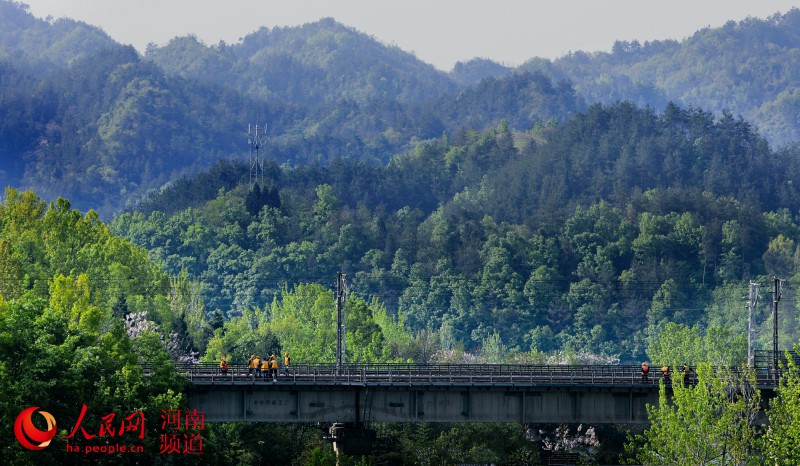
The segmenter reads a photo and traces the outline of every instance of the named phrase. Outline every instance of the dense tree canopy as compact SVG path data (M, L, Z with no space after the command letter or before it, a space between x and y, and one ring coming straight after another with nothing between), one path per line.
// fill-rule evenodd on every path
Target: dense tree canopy
M775 152L743 121L670 105L663 115L624 103L595 107L522 143L506 123L486 132L468 131L422 142L384 166L339 158L328 165L271 168L262 185L249 186L243 166L223 173L239 173L241 184L226 182L212 200L207 183L183 182L147 199L142 212L133 211L114 219L112 230L146 248L174 274L184 269L203 283L209 312L218 309L231 318L252 307L267 308L284 288L308 282L329 283L339 270L350 274L357 294L382 300L392 315L401 315L412 334L428 330L467 349L479 349L490 336L519 353L560 349L600 353L629 360L643 358L653 336L669 322L696 333L696 337L732 341L717 357L729 364L742 360L742 341L721 339L721 325L743 329L741 305L725 297L754 277L777 273L790 280L796 272L794 242L787 240L799 230L791 212L799 210L797 157L790 151ZM782 338L795 339L797 325L789 318L783 323ZM783 162L780 172L767 169L776 159ZM169 210L171 217L153 209L157 205Z
M703 363L697 367L696 379L687 384L680 373L669 389L661 382L658 406L648 406L648 416L652 424L644 433L629 444L629 464L666 465L730 464L735 465L760 464L755 421L759 410L760 394L756 387L753 371L715 373L710 365ZM667 397L667 390L672 391L671 396Z
M144 444L153 455L157 452L158 431L154 420L164 408L184 406L183 392L184 382L174 369L171 356L163 342L168 335L155 330L157 325L166 330L183 319L173 313L166 298L170 285L164 272L148 260L145 252L127 241L110 235L107 228L92 211L82 216L64 198L48 205L31 193L8 189L0 206L0 373L2 397L0 414L4 420L13 420L21 410L29 406L43 406L62 423L74 422L83 405L91 406L96 417L113 411L121 415L141 411L152 420ZM19 447L9 434L0 441L4 458L16 464L30 464L34 459ZM66 463L64 440L59 435L53 442L58 446L43 451L39 459L46 458L55 463ZM151 314L149 330L132 329L125 318L133 313ZM139 364L142 360L152 362L153 371L147 380Z

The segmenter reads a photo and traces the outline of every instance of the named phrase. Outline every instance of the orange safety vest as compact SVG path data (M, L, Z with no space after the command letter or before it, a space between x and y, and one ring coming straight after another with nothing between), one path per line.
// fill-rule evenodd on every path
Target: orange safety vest
M262 372L266 372L269 366L269 361L265 360L261 362L261 370Z
M223 361L220 362L220 366L218 366L222 369L227 370L229 365L230 364L226 363L228 362L223 360Z
M277 369L278 367L278 365L277 360L273 359L272 362L272 368Z
M289 366L290 364L290 357L287 355L285 358L284 362L285 366Z

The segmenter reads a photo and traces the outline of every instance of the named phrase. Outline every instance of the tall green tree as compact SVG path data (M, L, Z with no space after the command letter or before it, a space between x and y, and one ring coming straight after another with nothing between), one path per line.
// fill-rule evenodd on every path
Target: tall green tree
M702 362L707 362L720 367L734 367L745 362L746 354L746 340L743 335L733 333L730 329L722 327L712 326L704 330L699 326L690 327L672 322L667 322L660 327L649 327L650 338L647 355L651 361L659 365L664 364L674 367L684 364L693 366Z
M800 369L792 356L787 353L787 363L784 375L776 388L776 396L770 400L767 415L769 419L769 426L762 440L764 455L775 465L787 466L800 464ZM800 345L794 345L795 355L800 349Z
M660 383L658 406L647 406L650 427L642 434L631 437L626 447L629 464L683 466L692 466L709 464L736 465L759 464L756 446L757 433L754 423L759 411L760 393L756 387L755 374L750 370L714 372L710 364L703 363L697 367L697 383L684 386L683 374L675 374L671 389Z
M85 403L95 417L112 412L119 417L141 410L147 419L157 419L163 408L182 408L184 384L166 348L164 334L136 329L138 337L132 337L133 331L122 319L126 312L144 313L165 304L159 324L170 320L165 274L143 254L142 250L121 239L112 237L94 212L82 215L61 198L48 206L32 193L8 189L0 210L0 255L11 260L9 267L0 267L0 272L12 272L0 278L9 284L0 290L0 416L11 421L27 406L40 406L52 413L60 424L75 420ZM51 447L36 456L29 455L9 435L0 439L0 454L9 464L32 464L36 462L66 464L74 461L65 451L63 439L59 434ZM159 432L151 421L143 444L147 453L139 458L144 462L157 462ZM150 362L151 371L147 379L139 362ZM118 464L119 458L110 456L96 461ZM118 310L116 316L112 309L116 303Z
M299 285L291 290L285 289L273 303L270 309L271 317L270 328L279 339L283 350L291 353L294 361L319 363L335 361L336 337L336 316L335 297L333 292L320 285L312 284Z

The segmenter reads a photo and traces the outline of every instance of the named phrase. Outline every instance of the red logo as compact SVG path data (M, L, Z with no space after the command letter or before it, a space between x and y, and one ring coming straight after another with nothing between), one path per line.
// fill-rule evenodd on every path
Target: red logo
M30 407L24 410L17 416L14 426L14 432L17 439L22 446L30 450L42 450L48 446L53 438L56 434L56 422L54 418L50 413L43 411L38 412L45 418L47 425L47 430L43 431L34 426L31 418L33 414L40 407Z

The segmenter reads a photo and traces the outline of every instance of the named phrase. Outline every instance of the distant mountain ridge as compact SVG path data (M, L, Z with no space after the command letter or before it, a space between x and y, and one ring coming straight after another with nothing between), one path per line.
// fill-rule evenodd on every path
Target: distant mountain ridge
M689 108L745 115L775 145L800 140L800 93L798 89L800 41L793 25L800 24L800 11L796 10L764 20L751 19L716 29L705 29L684 42L617 43L612 53L574 53L555 61L535 59L513 69L482 58L457 64L451 73L443 73L408 53L327 18L295 28L262 28L235 44L205 45L192 36L174 39L164 47L151 46L144 56L113 41L98 28L70 20L47 21L34 18L24 4L0 0L0 158L0 184L35 188L43 197L68 196L78 209L96 208L108 215L165 183L223 160L246 158L246 126L257 121L268 122L267 156L278 163L302 164L342 157L384 163L423 140L457 132L493 128L503 124L530 139L535 127L566 120L596 101L612 103L623 99L661 111L671 99ZM710 66L720 59L728 66Z
M619 100L629 100L641 106L649 105L662 110L669 100L686 107L696 107L720 114L724 108L736 115L740 114L757 126L774 146L800 141L800 94L798 87L800 74L800 9L794 8L783 14L776 14L766 19L748 18L739 22L729 21L721 28L704 28L681 42L671 40L640 43L636 41L616 41L611 52L586 53L576 52L552 61L533 59L517 69L543 72L555 80L566 79L573 83L578 94L589 102L612 103Z
M69 19L45 20L35 18L29 12L28 6L21 3L0 0L0 60L12 59L18 62L21 58L35 64L64 66L77 59L90 55L96 51L119 45L100 29L82 22Z
M783 14L776 14L766 19L748 18L738 22L730 21L720 28L704 28L683 41L668 40L640 43L636 41L617 41L610 52L575 52L554 60L534 58L516 68L509 68L484 57L457 63L449 74L439 72L404 52L380 44L370 37L329 19L295 28L262 29L246 37L240 44L205 47L192 38L176 39L165 47L155 49L147 56L166 70L187 76L211 54L236 57L226 63L236 68L238 76L229 79L225 73L215 74L235 83L238 90L261 96L273 95L290 99L328 99L343 96L358 100L390 97L405 102L428 98L472 86L487 78L502 78L512 73L539 72L556 82L567 81L572 83L578 96L588 103L599 102L608 104L623 100L661 110L671 101L686 107L696 107L720 114L724 109L743 116L756 125L775 146L800 140L800 121L795 117L800 109L800 67L795 65L800 57L800 10L794 8ZM332 92L325 97L312 92L297 92L306 80L321 80ZM184 41L193 41L194 61L189 54L181 54L181 60L170 59L178 50L187 51ZM388 71L363 58L373 56L393 69ZM360 60L347 55L347 49L354 46L368 53L356 55ZM341 73L320 72L322 62ZM285 80L278 78L277 66L284 67ZM344 77L345 85L330 78ZM391 87L385 84L384 77L394 81Z
M168 73L218 84L257 98L272 99L304 104L336 101L343 98L361 101L390 99L405 102L423 101L456 90L456 85L448 75L421 61L411 54L394 47L383 45L370 36L347 27L329 18L297 27L263 28L248 35L238 44L221 44L205 47L193 36L174 38L166 46L149 49L144 58L154 62Z
M152 49L142 58L134 49L111 42L97 30L63 30L46 21L35 20L22 5L0 0L5 17L33 28L2 36L2 49L10 51L0 65L9 72L0 77L0 152L6 162L0 176L0 183L33 188L45 198L67 196L78 209L96 208L108 215L168 181L212 165L218 160L247 157L246 130L248 123L268 123L267 157L280 163L300 164L340 157L384 162L420 141L460 129L497 124L506 117L521 131L550 118L564 119L577 108L571 89L555 86L546 77L523 74L510 86L497 79L457 97L457 86L450 77L395 47L389 47L329 19L297 28L263 29L245 38L241 44L207 47L191 37L176 39L163 49ZM25 50L14 52L17 35L47 36L50 43L85 43L84 47L54 59L44 56L34 63ZM509 91L528 93L529 99L506 95ZM463 118L462 112L482 110L472 119ZM80 40L68 41L75 34Z

